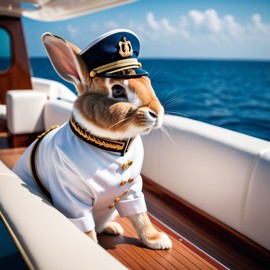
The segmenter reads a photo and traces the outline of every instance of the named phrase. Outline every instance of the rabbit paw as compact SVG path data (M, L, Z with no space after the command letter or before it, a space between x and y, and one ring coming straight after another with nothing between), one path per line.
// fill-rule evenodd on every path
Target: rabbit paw
M103 233L109 234L112 235L122 235L124 231L122 227L119 223L115 222L108 222L106 225L106 226L103 231Z
M95 243L99 243L98 242L96 234L96 231L94 230L92 230L86 233Z
M172 243L170 239L165 233L159 232L153 232L153 233L149 235L144 237L142 240L143 244L152 249L169 249L172 247Z

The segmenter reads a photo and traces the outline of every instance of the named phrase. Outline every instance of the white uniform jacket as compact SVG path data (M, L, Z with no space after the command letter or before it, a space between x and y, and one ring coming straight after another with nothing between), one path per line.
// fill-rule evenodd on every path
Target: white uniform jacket
M101 232L106 224L114 215L115 207L122 217L145 212L147 210L142 189L142 180L140 175L143 159L143 147L141 138L137 136L124 156L120 156L114 153L104 151L88 144L76 136L71 129L68 122L62 126L49 132L43 139L38 148L36 163L38 173L44 184L49 191L51 195L54 206L73 222L77 227L86 232L96 228L97 232ZM14 167L14 172L20 177L29 185L35 188L35 183L31 171L29 162L29 158L35 141L25 152ZM123 170L122 165L127 162L131 165L127 168Z

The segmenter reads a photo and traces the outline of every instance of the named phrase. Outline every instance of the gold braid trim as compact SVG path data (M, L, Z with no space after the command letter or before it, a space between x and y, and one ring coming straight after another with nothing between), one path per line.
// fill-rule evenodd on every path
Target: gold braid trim
M97 145L103 147L110 149L116 150L120 151L123 150L126 144L125 142L110 140L106 140L98 138L88 133L79 126L76 123L73 118L72 116L70 119L70 122L75 131L81 136L88 141L92 142L92 143Z
M89 73L92 78L96 76L98 74L104 72L109 71L113 69L118 69L115 71L116 70L107 73L113 73L122 70L130 68L141 68L142 66L142 64L135 58L130 58L128 59L118 60L114 62L100 66L95 68Z

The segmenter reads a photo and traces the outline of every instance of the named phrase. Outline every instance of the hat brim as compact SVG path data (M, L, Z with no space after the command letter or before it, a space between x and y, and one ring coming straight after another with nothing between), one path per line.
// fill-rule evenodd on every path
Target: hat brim
M134 78L144 76L148 76L149 74L146 70L138 68L132 68L133 71L135 71L131 73L133 74L121 74L121 72L109 73L101 73L95 76L98 76L96 77L113 78Z

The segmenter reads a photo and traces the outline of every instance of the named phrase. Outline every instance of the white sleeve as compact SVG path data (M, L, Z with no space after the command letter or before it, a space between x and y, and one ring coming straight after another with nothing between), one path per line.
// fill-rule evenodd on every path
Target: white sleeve
M142 179L140 175L139 175L137 179L135 180L133 185L130 187L129 192L126 196L121 199L115 206L121 217L137 214L143 213L147 211L144 195L142 192Z
M95 225L93 213L92 211L86 215L80 218L72 219L70 218L69 220L82 231L84 232L88 232L94 229L95 227Z

